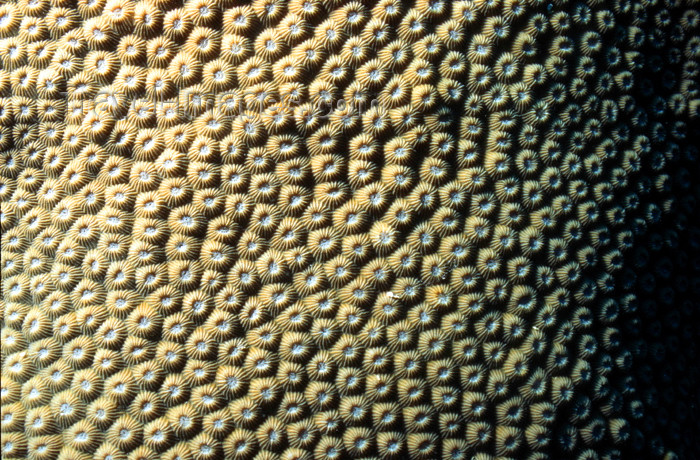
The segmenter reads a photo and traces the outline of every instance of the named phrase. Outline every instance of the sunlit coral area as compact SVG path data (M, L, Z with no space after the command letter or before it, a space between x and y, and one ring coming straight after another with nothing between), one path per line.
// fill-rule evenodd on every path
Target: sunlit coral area
M362 0L19 0L0 4L0 216L2 228L2 317L1 450L3 459L64 460L578 459L693 459L700 453L697 334L700 303L699 148L700 14L698 0Z

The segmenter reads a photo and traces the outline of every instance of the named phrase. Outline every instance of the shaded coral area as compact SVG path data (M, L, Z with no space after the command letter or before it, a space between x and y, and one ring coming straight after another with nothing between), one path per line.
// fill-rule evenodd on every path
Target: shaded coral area
M697 339L700 257L698 142L700 18L697 0L542 1L538 0L289 0L24 0L0 4L0 217L2 228L2 362L0 448L6 459L258 459L561 459L694 458L700 450Z

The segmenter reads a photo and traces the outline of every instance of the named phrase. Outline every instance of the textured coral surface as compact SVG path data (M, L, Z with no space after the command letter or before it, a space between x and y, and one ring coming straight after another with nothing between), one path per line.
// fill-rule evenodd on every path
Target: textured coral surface
M700 290L700 230L697 221L700 18L697 0L389 0L369 1L317 0L24 0L0 4L0 196L2 235L2 315L1 452L4 459L196 460L215 459L558 459L695 458L699 451L697 313Z

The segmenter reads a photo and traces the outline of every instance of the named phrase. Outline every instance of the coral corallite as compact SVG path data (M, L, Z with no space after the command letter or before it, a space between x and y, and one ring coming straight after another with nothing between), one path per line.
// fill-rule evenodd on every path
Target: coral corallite
M693 458L699 452L697 326L700 266L697 240L700 19L699 0L540 0L9 0L0 4L0 221L2 232L0 444L2 459L71 459L546 459Z

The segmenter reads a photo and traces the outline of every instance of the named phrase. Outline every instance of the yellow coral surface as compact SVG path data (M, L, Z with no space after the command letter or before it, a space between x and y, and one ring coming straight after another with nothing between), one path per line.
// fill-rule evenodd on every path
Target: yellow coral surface
M633 237L626 224L642 164L664 163L673 153L652 151L655 133L637 109L633 94L641 48L666 27L660 6L646 1L431 0L403 1L277 0L21 0L0 5L0 189L2 229L2 458L55 459L427 459L548 458L611 458L630 437L630 421L641 402L622 400L611 375L629 366L616 321L625 303L612 298L614 276ZM678 115L697 116L698 17L694 2L675 2L670 11L682 18L675 42L685 66L668 107ZM660 164L642 185L663 192L669 179ZM658 219L671 205L662 201L646 209L646 221ZM648 33L639 19L644 12L657 14Z

